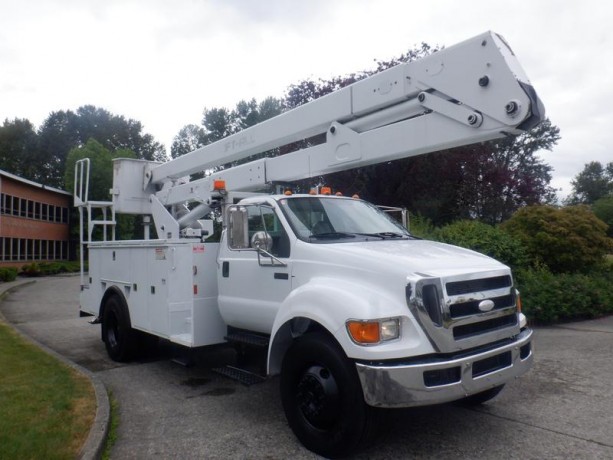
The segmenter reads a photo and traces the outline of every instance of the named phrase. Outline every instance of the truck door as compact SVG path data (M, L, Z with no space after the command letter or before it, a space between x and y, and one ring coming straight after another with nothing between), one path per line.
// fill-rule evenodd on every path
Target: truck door
M229 221L226 240L220 252L219 281L219 305L222 316L228 325L265 333L270 333L278 309L291 290L291 274L290 241L288 234L276 212L269 204L255 204L240 207L240 213L236 214L234 224ZM244 226L246 218L247 232L238 237L232 226ZM242 214L240 223L235 221Z

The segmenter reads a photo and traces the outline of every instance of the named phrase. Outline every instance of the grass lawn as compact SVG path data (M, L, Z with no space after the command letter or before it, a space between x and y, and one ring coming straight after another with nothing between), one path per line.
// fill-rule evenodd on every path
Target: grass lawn
M7 325L0 321L0 459L64 459L76 457L84 442L95 417L96 401L94 390L89 380L77 372L21 338Z

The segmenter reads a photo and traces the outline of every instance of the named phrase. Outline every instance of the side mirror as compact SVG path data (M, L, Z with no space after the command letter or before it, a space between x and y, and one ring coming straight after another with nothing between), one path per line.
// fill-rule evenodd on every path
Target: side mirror
M251 241L251 247L259 251L264 251L268 253L271 251L273 243L273 239L267 232L263 231L258 231L252 236Z
M249 249L248 226L248 216L247 209L243 206L230 206L227 211L228 221L228 244L231 249Z

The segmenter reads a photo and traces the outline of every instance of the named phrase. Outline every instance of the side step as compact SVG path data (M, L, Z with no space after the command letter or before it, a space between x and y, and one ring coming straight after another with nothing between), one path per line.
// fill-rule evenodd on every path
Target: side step
M269 345L269 337L255 334L238 330L233 330L224 337L228 342L236 344L242 344L246 346L258 348L267 348Z
M266 378L258 374L251 372L247 370L228 365L224 367L210 369L214 372L239 382L247 386L251 386L251 385L264 382Z
M237 352L237 360L235 366L227 365L223 367L211 369L214 372L237 381L248 386L266 381L266 361L269 342L269 337L248 331L232 328L228 328L228 334L224 337L230 345L231 343Z

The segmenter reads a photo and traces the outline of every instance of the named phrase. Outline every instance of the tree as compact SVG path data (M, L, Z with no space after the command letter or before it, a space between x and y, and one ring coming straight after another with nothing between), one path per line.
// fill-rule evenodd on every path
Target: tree
M604 166L599 161L594 161L586 164L583 170L575 178L571 183L573 187L573 191L567 201L571 204L591 204L603 197L613 194L613 161Z
M280 114L283 110L283 105L281 100L269 96L259 103L254 98L249 101L240 100L232 111L226 108L205 108L203 112L202 127L192 124L184 126L174 138L171 154L173 158L183 155L203 146L217 141ZM250 157L247 162L256 157Z
M601 266L607 253L613 249L611 241L606 235L607 225L596 217L587 206L582 205L557 208L550 206L527 206L516 212L509 220L502 224L503 229L522 242L535 266L544 265L554 273L563 273L586 272Z
M71 149L85 146L90 139L94 139L100 144L111 151L123 149L133 151L137 158L158 161L163 161L167 158L163 145L155 141L150 134L143 133L143 128L140 122L113 114L104 109L87 105L78 108L76 112L70 111L62 111L52 112L43 123L38 132L39 144L41 155L46 161L45 166L46 170L47 184L62 187L64 175L66 157Z
M0 129L0 169L25 178L36 181L40 181L44 176L44 169L40 157L40 151L37 144L37 138L35 129L31 122L26 119L15 119L11 121L6 119Z
M607 235L610 237L613 237L613 196L608 196L597 199L593 204L592 207L593 212L597 217L608 225Z
M463 174L458 197L458 206L469 215L491 224L499 223L508 219L515 211L524 206L552 203L555 201L555 190L549 186L552 168L534 155L540 150L551 150L560 138L558 129L548 119L529 131L512 138L508 137L482 144L458 148L457 151L468 153L463 160L461 167Z
M193 151L205 145L206 143L206 134L203 128L194 124L185 125L174 138L171 148L171 158L176 158L180 156Z

